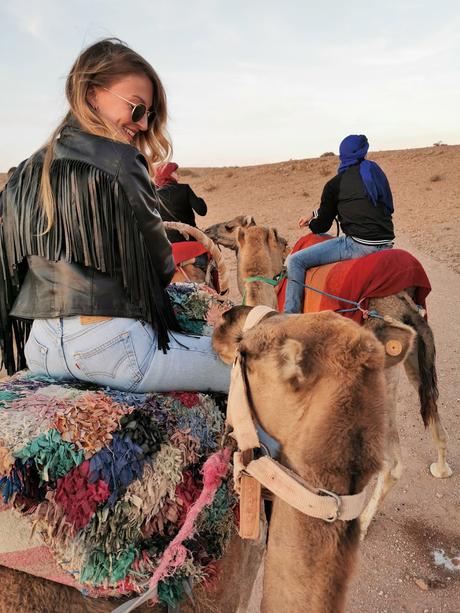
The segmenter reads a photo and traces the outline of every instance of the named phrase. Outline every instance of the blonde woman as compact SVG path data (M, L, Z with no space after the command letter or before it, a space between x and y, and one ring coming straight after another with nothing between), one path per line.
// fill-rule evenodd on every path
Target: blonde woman
M76 379L136 392L180 390L227 391L229 382L229 369L213 353L209 338L181 334L165 289L172 277L175 268L170 245L157 209L157 196L149 176L154 173L154 166L168 159L172 149L165 128L167 113L165 92L158 75L146 60L117 39L106 39L91 46L78 57L67 78L66 87L69 111L46 144L16 169L0 197L3 219L0 229L0 255L2 275L0 282L0 337L4 362L10 373L27 365L33 371L61 379Z

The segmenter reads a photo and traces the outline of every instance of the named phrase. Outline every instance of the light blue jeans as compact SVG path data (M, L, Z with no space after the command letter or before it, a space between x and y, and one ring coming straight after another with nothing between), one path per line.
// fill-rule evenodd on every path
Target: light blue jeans
M186 335L170 331L170 348L166 354L158 349L156 336L151 326L138 320L123 318L117 318L84 325L80 321L80 317L36 319L33 323L31 332L25 348L26 361L31 371L61 380L77 379L125 391L143 392L196 391L228 392L230 377L230 367L223 363L212 349L210 337Z
M289 313L301 313L303 309L305 274L309 268L340 261L359 258L379 251L392 248L393 243L389 242L383 245L365 245L357 242L348 236L341 236L323 242L289 255L287 262L287 275L288 279L284 312Z

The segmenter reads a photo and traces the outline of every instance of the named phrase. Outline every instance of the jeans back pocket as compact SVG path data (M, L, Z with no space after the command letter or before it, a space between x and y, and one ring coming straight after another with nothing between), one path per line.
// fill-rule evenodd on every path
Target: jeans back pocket
M87 378L97 384L125 390L132 390L141 380L143 376L138 364L130 332L123 332L115 337L93 348L83 351L75 351L73 355L76 368L81 370Z
M49 376L48 365L48 348L37 340L31 332L26 343L24 350L27 366L32 372Z

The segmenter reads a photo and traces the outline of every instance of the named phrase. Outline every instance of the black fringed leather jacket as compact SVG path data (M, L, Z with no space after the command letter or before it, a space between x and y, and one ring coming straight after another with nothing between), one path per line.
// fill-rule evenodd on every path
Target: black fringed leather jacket
M25 366L23 351L31 319L88 315L140 318L150 322L157 332L159 348L167 348L167 330L179 330L165 287L173 276L175 267L171 249L157 207L157 196L148 174L146 161L142 154L132 146L83 132L73 123L63 129L56 145L50 175L56 206L54 223L51 230L45 234L46 220L38 197L44 153L39 151L19 166L0 195L0 208L3 212L3 221L0 225L0 339L4 363L9 373ZM16 342L17 356L13 350L13 337Z

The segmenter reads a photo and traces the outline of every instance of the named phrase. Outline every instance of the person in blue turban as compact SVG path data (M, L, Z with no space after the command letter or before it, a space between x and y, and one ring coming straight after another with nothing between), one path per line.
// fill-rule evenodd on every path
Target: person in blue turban
M339 150L340 163L337 175L324 186L319 208L309 215L301 217L298 222L299 227L308 226L313 233L320 234L327 232L337 217L343 235L312 246L290 255L287 262L287 272L288 280L285 307L285 313L297 313L302 312L306 271L310 268L339 261L358 258L382 250L392 248L395 236L392 219L393 209L393 199L389 183L384 172L375 162L365 159L369 148L369 144L366 135L349 135L341 142Z

